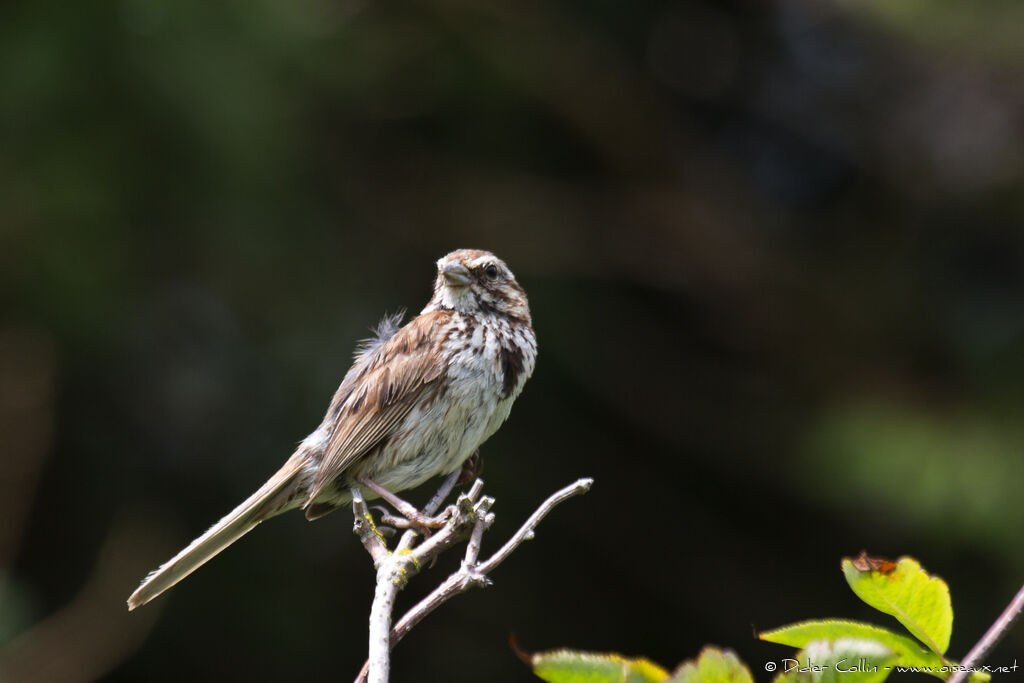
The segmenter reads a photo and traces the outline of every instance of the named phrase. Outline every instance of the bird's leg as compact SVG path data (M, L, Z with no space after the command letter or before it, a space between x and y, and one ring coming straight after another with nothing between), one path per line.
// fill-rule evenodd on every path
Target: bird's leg
M404 519L384 515L381 520L382 524L387 524L396 528L412 528L421 530L442 528L446 523L450 512L446 510L436 517L430 517L419 510L413 505L368 478L362 477L356 480L362 485L367 487L397 510Z
M458 485L463 485L468 484L476 480L482 474L483 468L483 460L478 449L463 463L458 481Z

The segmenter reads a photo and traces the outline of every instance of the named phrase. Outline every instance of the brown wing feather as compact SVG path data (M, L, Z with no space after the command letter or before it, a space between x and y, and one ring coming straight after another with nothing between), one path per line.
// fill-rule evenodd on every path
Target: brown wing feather
M368 356L360 359L350 372L336 393L328 414L334 416L333 430L306 504L312 502L324 487L347 469L353 462L367 453L393 433L394 429L445 370L439 352L440 341L436 333L450 313L440 311L418 316Z

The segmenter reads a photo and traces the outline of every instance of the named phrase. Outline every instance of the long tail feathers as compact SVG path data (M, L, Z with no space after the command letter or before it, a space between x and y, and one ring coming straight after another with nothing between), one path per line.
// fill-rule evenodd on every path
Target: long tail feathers
M302 459L297 452L291 459L256 492L171 559L147 576L138 588L127 600L128 608L132 610L154 599L186 577L264 520L301 505L305 497L298 494L297 487L292 485L302 468Z

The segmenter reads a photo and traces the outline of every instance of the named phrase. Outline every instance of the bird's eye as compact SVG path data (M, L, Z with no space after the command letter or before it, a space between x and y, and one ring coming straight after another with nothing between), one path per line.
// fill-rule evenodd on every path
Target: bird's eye
M499 273L498 269L495 265L491 264L486 267L484 272L487 278L491 280L497 279Z

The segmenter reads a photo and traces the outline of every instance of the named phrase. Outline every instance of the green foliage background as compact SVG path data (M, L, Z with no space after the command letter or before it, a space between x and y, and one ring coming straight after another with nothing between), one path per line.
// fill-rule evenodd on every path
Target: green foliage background
M667 2L643 3L369 3L116 0L70 3L8 2L0 14L0 667L20 656L53 681L66 669L118 681L350 677L362 663L372 573L342 514L310 526L296 514L264 525L148 610L128 616L122 602L142 575L248 495L316 424L359 339L384 312L425 303L435 259L457 246L491 248L508 262L530 294L541 347L538 369L507 425L485 448L487 490L498 499L492 543L510 532L549 492L581 475L596 477L591 494L560 509L495 576L496 588L459 598L406 638L395 657L396 680L530 680L506 644L510 631L530 650L568 646L679 662L710 642L734 648L758 678L778 647L752 641L749 630L851 611L834 557L856 553L911 554L947 581L958 602L949 655L960 658L1021 584L1024 373L1024 159L1024 56L1013 36L1022 12L1013 1L971 5L969 22L958 3ZM1024 652L1024 636L1015 632L992 657L998 665ZM410 602L450 569L443 563L409 587Z

